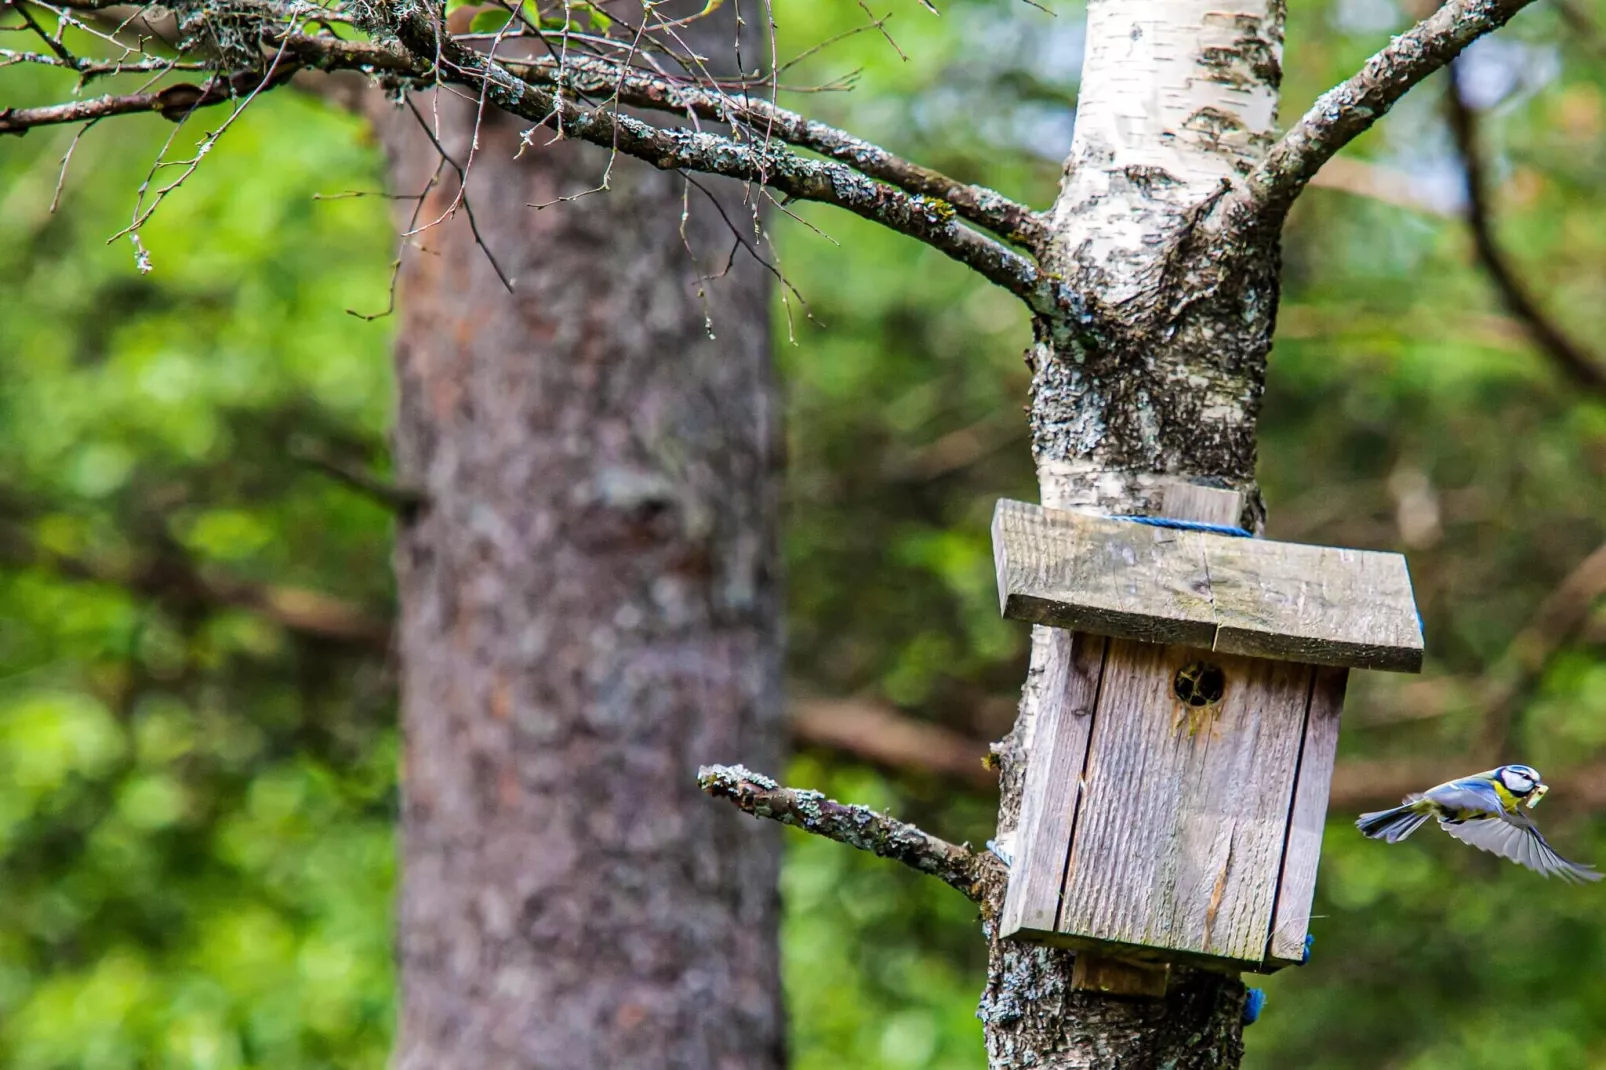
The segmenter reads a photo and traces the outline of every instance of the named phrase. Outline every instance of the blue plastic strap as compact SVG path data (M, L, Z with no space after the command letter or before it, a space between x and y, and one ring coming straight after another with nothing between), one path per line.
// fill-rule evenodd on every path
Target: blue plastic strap
M1247 989L1245 1002L1242 1013L1242 1021L1245 1026L1254 1024L1260 1016L1265 1006L1266 996L1263 990L1251 987Z
M1151 516L1117 515L1111 519L1128 521L1156 527L1205 532L1236 537L1252 537L1252 533L1244 529L1234 526Z
M1307 934L1305 939L1301 965L1307 964L1309 962L1314 941L1314 934Z

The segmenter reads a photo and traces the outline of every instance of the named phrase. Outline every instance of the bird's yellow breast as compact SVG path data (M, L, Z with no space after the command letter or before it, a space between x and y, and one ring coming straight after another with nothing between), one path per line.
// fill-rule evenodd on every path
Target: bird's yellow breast
M1490 780L1503 809L1507 812L1515 812L1520 805L1520 801L1497 777Z

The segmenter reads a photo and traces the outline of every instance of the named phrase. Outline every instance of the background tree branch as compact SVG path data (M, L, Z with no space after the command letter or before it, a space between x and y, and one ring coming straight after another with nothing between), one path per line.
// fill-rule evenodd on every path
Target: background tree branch
M1493 227L1493 208L1478 133L1478 116L1462 95L1460 63L1451 63L1445 97L1449 123L1462 164L1466 186L1465 218L1471 233L1477 258L1511 315L1520 323L1537 348L1577 384L1599 395L1606 395L1606 362L1572 338L1546 314L1496 240Z

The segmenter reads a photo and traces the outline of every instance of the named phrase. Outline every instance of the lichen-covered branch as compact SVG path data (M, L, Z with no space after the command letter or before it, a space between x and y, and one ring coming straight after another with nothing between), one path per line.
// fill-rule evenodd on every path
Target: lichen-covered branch
M815 122L741 90L729 91L710 80L678 79L597 56L565 55L561 61L491 58L451 35L429 10L415 6L373 4L361 12L363 22L377 32L377 42L348 41L264 23L260 42L277 54L270 86L251 72L220 73L202 85L183 83L136 93L33 108L0 108L0 133L21 134L34 127L95 120L152 110L176 122L196 110L280 84L302 69L363 71L406 87L442 81L462 85L490 103L561 134L640 158L661 169L708 173L760 184L785 197L836 205L932 246L1020 297L1038 312L1057 312L1065 303L1053 278L1040 271L1033 259L966 225L966 220L1036 254L1041 250L1045 227L1035 212L992 191L956 181L825 124ZM618 111L619 103L731 124L733 134L657 126ZM823 161L798 154L789 144L829 158ZM67 0L61 10L82 10L85 0ZM39 55L42 65L64 66L59 58ZM585 96L602 99L602 104L581 103Z
M903 864L941 880L978 902L983 900L985 883L1002 875L1002 864L992 855L946 841L864 806L837 802L816 791L783 787L771 778L739 766L703 766L698 773L698 786L711 797L728 799L746 813L778 821Z
M559 92L527 82L500 63L486 57L444 32L440 23L422 9L399 8L387 13L395 20L386 28L416 57L437 57L436 66L445 79L469 86L497 107L573 137L638 158L660 169L693 171L758 183L789 197L835 205L930 245L1022 299L1037 312L1057 313L1065 303L1058 281L1045 273L1029 258L961 224L949 204L928 196L912 195L869 178L838 162L806 159L776 141L753 143L697 130L661 128L623 113L583 107Z
M1261 218L1278 220L1325 162L1381 118L1407 91L1450 62L1475 40L1501 27L1534 0L1449 0L1428 17L1373 55L1356 75L1320 96L1298 123L1283 135L1249 177L1249 190Z
M229 101L263 84L261 75L242 74L228 80L217 78L204 85L175 83L158 90L122 95L107 95L64 103L30 108L0 108L0 134L20 135L35 127L95 121L121 115L155 112L172 121L180 121L195 110ZM266 88L281 84L295 73L295 66L282 66L273 72Z
M1036 212L985 187L962 183L940 173L901 158L879 146L745 92L733 93L691 84L677 84L665 78L586 57L570 57L561 64L549 58L528 64L505 63L525 80L600 95L616 94L624 104L750 126L754 136L773 139L816 152L908 193L943 200L960 217L1035 252L1040 251L1047 228Z

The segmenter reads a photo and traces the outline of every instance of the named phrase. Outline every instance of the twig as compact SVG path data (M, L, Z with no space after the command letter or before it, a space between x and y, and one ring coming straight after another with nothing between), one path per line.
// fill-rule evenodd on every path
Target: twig
M427 504L427 496L420 490L391 483L366 470L337 460L315 446L305 443L292 443L290 449L292 457L394 513L406 517L414 514Z
M0 109L0 134L23 134L32 128L155 111L177 123L194 110L222 103L257 88L274 88L287 81L301 69L354 70L368 73L421 74L424 68L411 56L396 49L376 44L294 34L272 34L266 38L269 44L282 49L294 62L280 64L269 85L262 85L262 76L242 72L204 87L183 82L147 92L105 96L42 107ZM40 61L63 65L86 74L122 73L124 68L115 63L100 64L68 63L41 56ZM154 67L155 61L126 66L127 71L154 70L195 70L196 66L165 61L166 66Z
M473 209L467 195L468 168L459 164L447 151L409 97L405 103L444 163L450 166L458 176L458 188L452 205L434 222L419 228L415 223L402 238L411 237L434 226L449 216L458 202L462 204L472 237L506 291L511 294L514 290L514 283L505 273L481 235ZM478 116L476 122L476 135L473 140L477 144Z
M557 85L578 93L597 92L605 87L616 90L621 101L632 106L684 114L688 111L702 119L763 126L765 133L789 144L816 152L909 193L936 198L949 204L960 217L1035 252L1047 245L1047 226L1036 212L990 189L964 183L901 158L876 145L756 97L714 92L696 85L682 85L583 57L571 57L563 71L550 61L506 65L510 70L534 84Z
M215 82L204 87L186 83L173 84L157 91L120 95L109 95L61 104L27 108L0 108L0 134L23 134L36 127L98 120L119 115L156 112L175 122L181 121L196 109L218 104L233 99L228 82ZM288 77L288 72L282 69L279 76Z
M1430 74L1445 66L1473 41L1501 27L1534 0L1448 0L1431 15L1371 57L1356 75L1320 96L1310 109L1273 147L1248 180L1250 206L1259 220L1278 222L1309 181L1332 156L1379 120L1404 94Z
M19 0L10 5L39 38L44 41L58 59L67 65L76 66L79 61L65 46L60 40L46 33L29 12L27 4Z
M1059 313L1064 300L1061 281L1042 272L1030 259L958 223L952 208L935 198L915 196L870 179L839 163L806 159L777 145L757 146L698 131L659 128L631 116L584 109L560 93L527 83L499 63L493 63L444 34L442 27L421 9L402 8L392 28L405 48L422 57L439 49L443 75L468 86L487 81L487 98L505 110L544 125L556 123L568 135L642 159L660 169L688 169L764 184L787 196L835 205L928 244L1013 293L1038 312Z
M412 79L433 76L479 91L503 109L582 140L646 160L658 168L697 171L761 183L786 197L836 205L935 247L1018 296L1038 311L1059 311L1061 286L1028 258L960 223L965 219L1031 251L1042 247L1046 231L1037 214L991 190L962 183L904 160L880 148L758 98L689 85L587 57L569 56L564 63L506 63L487 58L445 34L423 9L401 10L395 29L405 49L298 34L266 34L263 39L283 55L272 84L286 81L300 69L358 69ZM30 128L154 110L176 120L248 90L272 87L241 73L231 89L223 84L170 86L160 90L37 108L0 110L0 133L24 133ZM580 80L626 104L758 127L765 135L756 143L702 131L659 128L632 116L585 107L570 98L570 79ZM785 141L830 158L824 161L807 158L776 143Z
M1451 64L1446 99L1449 122L1464 170L1467 193L1465 219L1471 231L1478 258L1511 315L1521 324L1535 345L1579 385L1597 394L1606 394L1606 363L1568 336L1545 314L1495 240L1492 223L1492 206L1484 170L1478 136L1478 118L1461 93L1459 64Z
M938 878L977 902L982 902L984 883L1001 875L1002 866L992 855L942 840L915 827L861 806L837 802L816 791L783 787L771 778L739 766L704 766L698 772L698 786L711 797L728 799L745 813L778 821L897 862Z
M54 552L39 546L22 525L0 521L0 561L13 568L34 567L47 569L67 579L117 585L156 602L167 600L228 606L253 612L277 623L286 630L319 641L335 641L381 653L388 651L391 621L351 601L322 592L296 587L248 582L202 568L173 544L164 545L134 570L113 567L88 558Z

